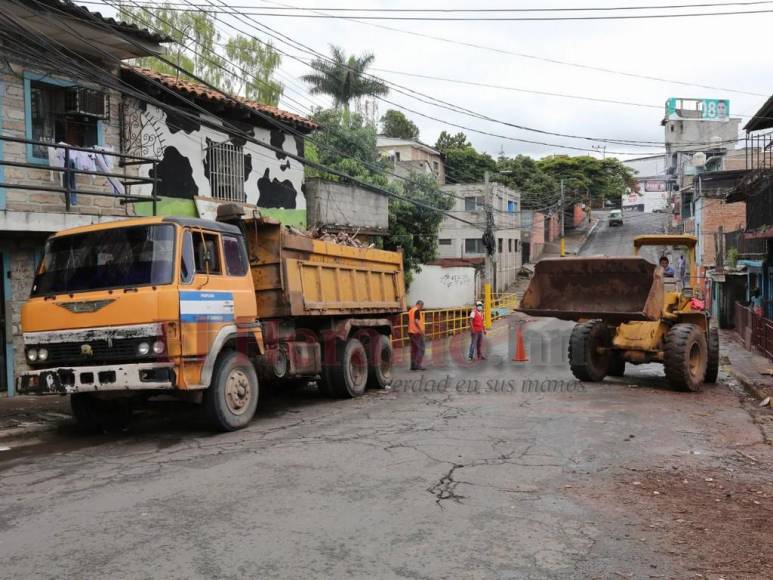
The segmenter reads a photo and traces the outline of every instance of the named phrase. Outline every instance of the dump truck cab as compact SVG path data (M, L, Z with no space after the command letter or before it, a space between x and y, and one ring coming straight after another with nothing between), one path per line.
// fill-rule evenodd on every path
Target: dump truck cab
M257 351L262 348L261 330L257 323L257 307L242 232L235 226L207 220L158 217L76 228L50 237L34 280L31 296L21 309L25 356L30 370L18 376L18 388L21 393L44 392L71 393L169 389L194 390L208 386L216 357L224 346L239 340Z

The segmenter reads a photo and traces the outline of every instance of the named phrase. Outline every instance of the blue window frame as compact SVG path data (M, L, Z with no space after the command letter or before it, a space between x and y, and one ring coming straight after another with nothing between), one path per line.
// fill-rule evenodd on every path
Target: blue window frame
M516 201L508 200L507 205L507 211L510 213L516 213L517 211L518 206L518 202Z
M54 123L42 130L33 117L33 112L36 117L40 116L40 102L36 103L35 111L33 108L33 92L38 91L37 98L42 100L44 91L48 90L47 99L57 99L56 89L78 86L77 82L73 80L54 78L48 73L37 73L28 71L24 73L24 102L25 124L25 138L32 140L47 140L40 137L42 132L49 134L42 136L57 141L67 141L67 129L54 127ZM83 145L104 145L104 127L101 119L94 122L83 122L81 129L84 141ZM48 155L30 143L26 145L26 156L29 163L48 165ZM69 121L70 125L79 123L75 121ZM64 119L63 113L59 116Z

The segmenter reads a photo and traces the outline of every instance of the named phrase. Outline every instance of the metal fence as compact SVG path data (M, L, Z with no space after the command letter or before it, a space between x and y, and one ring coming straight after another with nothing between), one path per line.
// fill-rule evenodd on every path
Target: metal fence
M425 339L430 340L454 335L470 330L470 314L475 305L467 305L458 307L442 309L425 309ZM512 293L493 293L491 307L492 321L507 315L517 306L518 302L516 295ZM408 312L396 316L393 322L392 335L393 347L404 347L409 343L408 328Z
M745 346L749 350L756 350L760 352L773 361L773 321L762 316L754 313L752 309L737 302L735 303L735 327Z

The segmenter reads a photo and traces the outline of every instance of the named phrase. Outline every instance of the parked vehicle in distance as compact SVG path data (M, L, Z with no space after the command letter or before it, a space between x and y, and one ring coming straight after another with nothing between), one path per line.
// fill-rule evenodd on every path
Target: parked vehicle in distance
M217 221L166 217L139 218L65 230L50 237L29 298L23 306L21 318L28 368L16 378L20 394L70 394L74 417L87 428L116 428L128 423L133 402L161 393L202 404L214 427L226 432L245 427L256 412L260 383L291 384L316 380L322 392L331 397L348 398L360 396L367 387L383 388L389 383L392 363L391 317L404 311L405 295L401 253L335 244L297 234L268 218L243 219L239 207L228 216L221 205Z
M611 210L609 214L608 221L610 226L623 226L623 215L621 210L615 209L617 210Z

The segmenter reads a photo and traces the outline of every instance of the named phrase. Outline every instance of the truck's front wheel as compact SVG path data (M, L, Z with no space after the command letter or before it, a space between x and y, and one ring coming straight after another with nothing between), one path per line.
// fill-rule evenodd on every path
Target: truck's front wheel
M249 358L244 354L232 351L220 354L211 383L204 396L204 403L209 420L216 429L225 432L241 429L248 425L254 415L257 408L259 393L258 381L256 371Z

